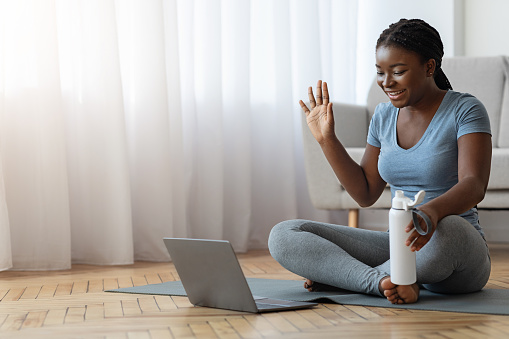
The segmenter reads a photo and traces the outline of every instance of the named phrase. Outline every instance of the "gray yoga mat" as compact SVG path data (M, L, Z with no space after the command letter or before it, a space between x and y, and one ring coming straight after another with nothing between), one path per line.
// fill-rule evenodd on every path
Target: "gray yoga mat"
M262 279L256 278L246 278L253 294L252 295L296 301L315 301L332 302L347 305L373 306L378 307L451 312L509 315L509 290L501 289L483 289L482 291L468 294L447 295L434 293L426 290L421 290L419 301L413 304L394 305L389 303L385 298L346 291L322 292L308 292L303 287L303 281ZM106 291L107 292L160 295L186 296L186 293L180 281L173 281L164 283L110 290Z

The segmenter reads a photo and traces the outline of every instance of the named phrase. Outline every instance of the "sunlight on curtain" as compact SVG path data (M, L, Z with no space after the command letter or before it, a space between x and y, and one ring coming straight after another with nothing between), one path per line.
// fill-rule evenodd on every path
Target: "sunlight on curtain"
M307 196L300 139L300 111L298 99L307 99L307 88L321 78L328 80L337 100L355 103L356 20L357 6L349 1L147 0L3 0L0 7L0 269L64 269L75 263L104 264L127 264L137 260L161 261L170 260L161 238L166 236L229 239L237 251L265 247L271 227L284 219L302 217L327 221L330 213L313 209Z
M56 1L58 45L59 57L63 107L65 112L67 159L70 204L72 261L77 262L91 262L101 264L109 263L120 264L132 262L133 250L133 239L131 217L131 187L129 177L128 150L125 122L122 82L119 63L118 37L115 16L115 7L112 2L96 1Z
M8 234L4 229L9 227L13 266L25 269L38 269L65 268L70 266L70 231L68 182L66 166L65 132L64 114L60 84L56 28L56 15L53 4L39 1L30 2L20 1L13 3L3 2L0 10L2 27L2 104L0 108L1 124L0 148L5 189L5 197L8 213L8 224L2 224L3 234Z

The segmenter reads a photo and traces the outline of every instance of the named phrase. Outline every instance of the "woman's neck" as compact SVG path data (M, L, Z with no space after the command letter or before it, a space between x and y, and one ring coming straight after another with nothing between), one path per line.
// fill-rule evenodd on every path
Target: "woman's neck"
M444 98L448 90L442 90L435 86L432 90L426 92L428 93L422 97L418 102L413 105L407 106L402 109L411 115L416 115L414 114L423 115L427 115L429 114L434 115L438 109Z

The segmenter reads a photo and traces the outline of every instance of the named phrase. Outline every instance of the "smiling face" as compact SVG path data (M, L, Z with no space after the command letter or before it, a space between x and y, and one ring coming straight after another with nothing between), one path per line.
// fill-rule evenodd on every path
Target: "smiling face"
M396 47L380 46L376 52L377 83L387 95L394 106L398 108L418 105L429 93L433 92L435 84L433 77L433 73L435 69L435 63L433 59L423 63L422 59L419 54L402 48Z

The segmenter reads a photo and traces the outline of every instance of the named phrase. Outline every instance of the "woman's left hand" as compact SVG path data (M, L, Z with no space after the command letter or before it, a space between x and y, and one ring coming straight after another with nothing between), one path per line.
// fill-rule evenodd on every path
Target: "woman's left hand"
M410 248L412 252L418 251L429 242L435 231L438 223L438 218L432 209L427 209L425 205L423 205L418 209L423 212L430 218L431 222L431 230L425 235L421 235L414 229L413 221L408 224L405 231L411 234L406 241L406 246L411 246ZM423 230L427 230L427 226L423 219L420 216L419 219L420 225Z

